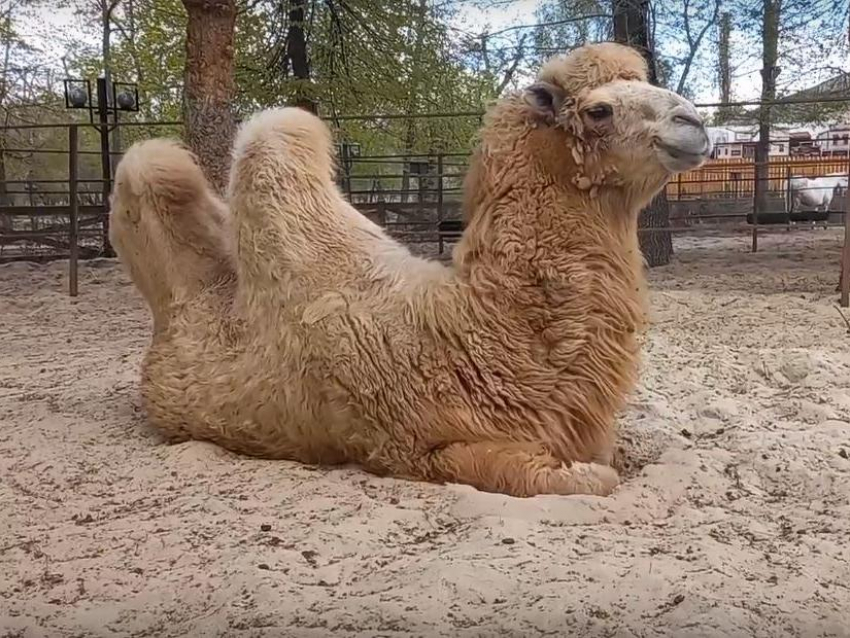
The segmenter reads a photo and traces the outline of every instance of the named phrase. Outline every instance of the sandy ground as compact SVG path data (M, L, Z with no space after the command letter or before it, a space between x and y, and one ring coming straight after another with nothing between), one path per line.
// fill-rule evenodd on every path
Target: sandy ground
M454 486L443 487L379 479L351 469L333 470L240 458L201 442L168 446L145 424L137 396L137 370L150 328L141 300L113 262L86 264L77 301L65 295L65 264L0 266L0 637L69 636L598 636L850 636L850 334L834 304L840 235L832 230L771 235L752 256L745 236L679 240L676 264L651 273L655 324L648 339L643 384L622 422L623 438L634 471L613 497L513 499Z

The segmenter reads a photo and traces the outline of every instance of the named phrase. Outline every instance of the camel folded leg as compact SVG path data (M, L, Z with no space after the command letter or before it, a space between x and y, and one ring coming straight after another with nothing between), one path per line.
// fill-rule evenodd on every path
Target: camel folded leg
M222 279L233 275L232 252L228 247L227 214L223 204L215 196L191 154L177 143L169 140L151 140L136 144L128 150L117 169L110 212L110 238L118 256L149 305L154 316L155 332L164 329L169 323L169 308L175 299L188 298Z
M501 493L519 497L528 497L540 494L556 494L565 495L576 494L608 496L619 483L617 471L608 466L595 463L573 463L567 466L548 452L542 445L530 443L486 442L454 443L432 453L430 470L437 480L471 485L482 491Z
M345 202L334 181L333 143L330 131L318 117L299 108L284 108L261 112L243 125L235 142L229 194L229 202L236 233L236 257L240 290L251 302L285 308L309 301L330 290L338 290L359 281L368 255L364 242L375 238L377 227Z

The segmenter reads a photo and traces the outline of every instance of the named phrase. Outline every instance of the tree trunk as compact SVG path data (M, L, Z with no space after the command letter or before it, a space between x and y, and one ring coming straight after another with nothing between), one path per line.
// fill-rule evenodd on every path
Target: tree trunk
M113 257L114 253L109 237L109 218L107 214L109 207L109 194L112 188L112 180L114 176L118 158L115 153L120 146L120 128L116 126L112 129L107 128L105 142L105 146L101 146L102 160L102 176L104 180L102 196L102 203L104 210L101 232L102 236L103 252L104 257ZM100 0L102 36L102 46L104 89L104 94L98 98L104 99L103 111L106 115L107 120L111 111L113 95L111 69L111 44L112 14L120 0ZM118 122L117 110L114 116Z
M236 16L235 0L182 0L188 14L184 94L185 139L188 145L197 156L201 166L213 186L222 193L225 189L228 179L235 124L231 108L235 91L234 68L234 35Z
M286 56L289 60L293 75L298 81L296 95L293 101L294 105L317 114L317 105L312 97L308 88L311 77L311 71L304 27L306 14L305 13L306 0L291 0L289 4L289 26L286 41Z
M650 38L649 21L650 0L613 0L613 16L615 41L634 47L641 52L648 64L649 81L657 86L658 80L653 43ZM652 230L639 233L640 246L648 266L652 267L669 264L673 253L672 236L669 230ZM666 190L662 190L641 213L639 219L639 228L669 228L669 205L666 194Z
M718 82L720 93L720 101L722 105L715 116L715 121L719 124L725 123L730 119L731 115L728 105L731 100L731 48L730 44L731 34L731 16L730 12L724 12L721 17L719 29L718 46Z
M720 100L724 105L729 103L731 99L731 79L730 48L731 26L731 13L725 12L721 16L720 27L718 53L718 61Z
M4 119L2 123L7 126L10 122L10 112L5 106L7 101L9 84L8 75L10 63L11 46L12 38L6 37L4 44L4 54L2 72L0 79L0 104L4 105ZM8 193L6 166L6 152L9 130L4 128L0 133L0 205L4 206L10 204ZM11 215L0 214L0 229L7 232L13 230L13 219ZM6 14L1 19L8 24L11 14L11 5Z
M755 156L754 210L759 214L767 212L768 207L769 175L769 143L771 124L771 106L763 103L775 101L776 94L776 78L778 71L776 64L778 56L779 19L781 10L781 0L764 0L763 31L763 59L761 100L763 104L759 110L759 134Z
M5 150L6 146L5 141L6 131L2 131L0 135L0 206L5 206L9 205L8 189L6 181L6 171ZM0 214L0 231L8 232L13 230L13 224L11 215L4 214Z
M106 84L107 100L111 100L114 94L112 86L111 44L112 22L112 14L118 4L117 0L101 0L102 40L103 74ZM121 127L116 127L111 131L110 144L111 155L109 159L111 168L111 175L114 175L118 160L117 154L121 147ZM114 118L118 121L117 110Z

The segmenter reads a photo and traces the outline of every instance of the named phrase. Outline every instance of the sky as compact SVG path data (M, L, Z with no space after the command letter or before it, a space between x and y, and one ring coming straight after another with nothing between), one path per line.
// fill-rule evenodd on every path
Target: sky
M539 0L517 0L503 6L491 7L483 11L471 4L463 4L453 22L455 26L474 33L481 32L486 24L493 31L521 24L533 24L535 19L535 12L540 4Z
M49 64L57 69L61 67L61 58L66 53L61 41L70 28L81 34L87 33L93 47L97 47L99 43L97 31L88 25L83 25L70 9L51 9L39 9L37 14L21 19L19 29L28 40L37 44ZM541 0L513 0L489 8L483 11L472 2L460 4L461 8L451 21L452 27L471 33L480 33L486 29L491 32L510 27L532 24L536 21L535 11ZM733 98L739 100L753 100L759 97L761 81L759 72L760 62L758 55L753 55L753 46L739 35L733 33L733 52L750 52L749 58L741 61L733 76ZM713 81L701 82L693 97L696 102L714 102L719 98ZM692 73L712 74L710 42L706 41L703 59L697 61L697 67ZM823 78L805 77L792 78L792 88L799 90ZM835 66L848 67L848 61L840 57L830 61Z
M72 9L65 7L52 8L38 7L29 14L21 14L16 21L16 29L23 40L40 50L41 56L46 63L58 69L62 67L62 57L67 52L63 42L65 35L73 31L83 34L87 32L79 17L75 15ZM92 36L93 44L96 44L96 37Z
M541 3L540 0L515 0L515 1L491 8L482 14L481 10L469 4L464 5L452 22L453 26L475 33L483 31L486 24L489 31L496 31L509 27L534 24L536 19L535 12ZM743 68L739 70L739 76L735 80L735 98L741 100L751 100L759 98L760 88L760 78L757 64L753 64L751 69ZM712 85L697 91L695 99L701 102L715 102L718 98L717 90ZM695 72L706 72L703 68ZM748 46L745 42L740 44Z

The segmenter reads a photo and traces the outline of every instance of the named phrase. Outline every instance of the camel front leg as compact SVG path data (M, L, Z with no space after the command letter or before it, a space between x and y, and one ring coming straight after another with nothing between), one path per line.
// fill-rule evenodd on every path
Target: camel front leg
M429 469L434 479L444 482L467 484L486 492L502 493L519 497L528 497L540 494L556 494L565 495L578 494L604 496L609 495L619 483L618 473L611 467L595 463L585 463L577 462L567 465L548 452L543 445L531 443L485 442L453 443L432 453L429 462Z
M311 300L330 290L338 289L356 280L365 260L361 250L364 237L377 227L348 206L334 184L334 168L331 133L319 118L301 109L284 108L264 112L255 116L242 127L236 139L229 193L229 201L235 225L240 291L251 303L279 308L291 307Z

